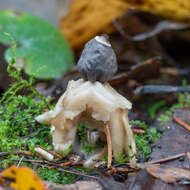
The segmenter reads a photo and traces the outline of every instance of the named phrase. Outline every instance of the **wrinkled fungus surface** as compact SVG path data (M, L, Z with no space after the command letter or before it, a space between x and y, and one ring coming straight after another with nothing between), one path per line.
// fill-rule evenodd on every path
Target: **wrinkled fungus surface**
M135 161L134 155L136 154L136 147L134 138L130 126L128 122L128 110L131 109L131 103L125 98L118 93L107 83L94 82L94 83L80 79L76 81L70 81L67 88L66 92L61 96L54 109L44 113L36 118L38 122L51 124L54 128L52 132L54 150L61 153L67 152L67 151L71 146L74 152L75 151L80 154L84 154L84 151L80 148L80 144L77 135L77 127L80 122L85 122L89 129L89 130L94 131L95 129L95 136L100 138L102 142L106 142L105 125L108 124L110 130L113 153L114 157L117 159L118 156L123 154L123 150L131 158L131 162ZM89 154L84 156L84 167L92 167L96 162L104 157L107 153L107 143L105 143L105 146L98 149ZM92 138L94 144L98 142L97 138Z

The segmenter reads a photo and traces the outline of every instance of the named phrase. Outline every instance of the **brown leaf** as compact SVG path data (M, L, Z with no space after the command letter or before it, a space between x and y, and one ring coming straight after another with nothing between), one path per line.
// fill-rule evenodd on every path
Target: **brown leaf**
M146 168L147 172L157 178L158 178L167 183L171 183L180 182L181 180L185 180L190 183L190 169L185 169L173 167L164 167L153 165L148 165Z

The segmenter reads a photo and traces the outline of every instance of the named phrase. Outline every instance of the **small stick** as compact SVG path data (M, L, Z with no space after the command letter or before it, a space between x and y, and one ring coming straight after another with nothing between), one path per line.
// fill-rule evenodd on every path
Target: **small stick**
M186 153L182 153L180 154L179 154L172 156L157 160L153 161L150 161L143 164L157 164L166 162L177 159L178 158L182 157L186 155Z
M180 119L180 118L173 116L173 120L178 124L185 128L186 130L190 131L190 125Z
M72 174L84 177L86 177L97 180L100 179L98 177L85 174L73 171L69 170L66 170L62 168L58 168L55 170L62 171L63 172ZM59 165L58 167L60 167ZM44 166L43 165L43 167L44 167ZM45 167L46 167L46 166L45 165Z
M58 164L61 166L68 166L72 164L74 162L71 160L68 161L63 163Z
M63 172L72 174L84 177L86 177L98 180L99 178L95 176L92 176L85 174L74 171L64 169L63 166L58 165L60 164L56 164L52 163L52 166L55 166L57 171L62 171ZM43 167L49 168L49 166L43 165ZM42 164L37 164L40 165Z
M137 169L131 168L116 168L112 166L111 165L109 173L110 175L114 173L128 173L132 172L137 171Z
M183 92L190 92L190 88L189 86L185 87L181 86L177 86L161 85L142 85L144 86L140 86L135 89L134 92L135 95L142 94L162 94L166 93Z
M133 133L136 134L144 134L145 132L145 130L141 129L136 129L132 128Z
M108 152L108 162L107 167L109 168L111 166L112 160L112 149L111 136L109 126L108 124L105 125L106 135L107 140Z
M17 165L17 167L19 167L24 157L25 156L22 156Z
M33 155L32 152L28 151L24 151L18 150L20 151L14 151L11 153L16 155L17 153L18 155L21 154L29 156L32 156ZM6 156L10 154L10 152L0 152L0 156Z
M22 162L34 163L39 164L47 164L51 165L52 162L44 160L31 160L23 159ZM21 159L12 159L12 161L18 161Z
M46 161L38 160L29 160L23 159L22 162L36 163L34 164L41 166L42 166L42 163L43 165L43 167L50 168L50 169L54 169L54 168L50 166L52 166L56 167L56 170L61 171L67 173L73 174L76 175L90 178L98 180L99 178L95 176L92 176L85 174L73 171L64 169L63 166L62 166L59 164L54 163ZM13 161L19 161L19 159L13 159ZM46 165L44 165L44 164L48 164Z

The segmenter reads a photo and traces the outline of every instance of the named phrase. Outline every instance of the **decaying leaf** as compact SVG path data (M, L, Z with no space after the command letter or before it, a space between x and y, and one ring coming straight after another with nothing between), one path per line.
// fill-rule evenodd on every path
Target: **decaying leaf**
M22 190L48 190L40 179L30 168L26 167L21 167L19 168L15 166L13 166L3 171L0 175L0 185L7 187L7 186L11 188Z
M150 174L157 178L158 178L167 183L173 183L182 181L186 180L190 185L190 169L185 169L173 167L169 167L164 166L164 167L154 165L150 165L145 167L149 174Z
M103 33L109 33L115 30L112 24L113 20L120 17L128 10L132 8L133 9L141 10L151 12L151 13L160 15L168 19L172 19L176 21L182 21L190 24L190 1L186 0L125 0L103 0L99 1L95 0L74 0L71 5L69 14L61 20L61 30L73 48L79 48L86 42L90 39L98 34Z
M163 17L168 18L174 20L181 21L185 22L190 23L190 1L186 0L146 0L124 0L140 9L141 10L147 11L152 13L155 14L161 15Z

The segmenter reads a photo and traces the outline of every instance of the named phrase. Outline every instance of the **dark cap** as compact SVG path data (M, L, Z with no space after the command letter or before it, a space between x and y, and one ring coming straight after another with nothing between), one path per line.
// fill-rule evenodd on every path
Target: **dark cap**
M105 82L111 79L113 75L117 72L117 61L115 53L112 48L111 45L105 36L97 36L88 42L87 42L82 53L77 65L78 70L82 78L89 81L94 82L96 81Z

